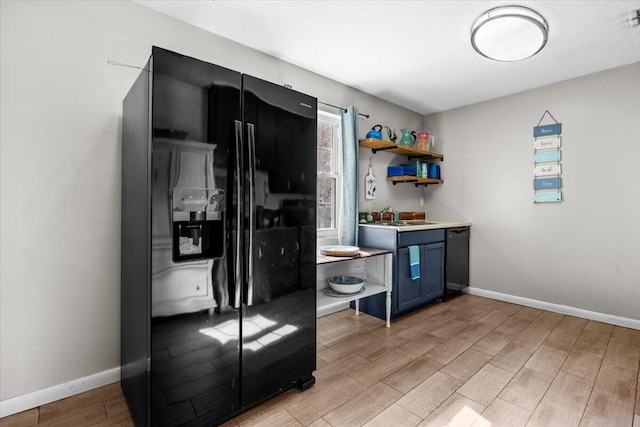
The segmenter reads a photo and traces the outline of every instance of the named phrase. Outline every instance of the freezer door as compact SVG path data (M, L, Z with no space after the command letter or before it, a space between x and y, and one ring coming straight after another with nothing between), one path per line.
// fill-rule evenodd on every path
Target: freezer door
M153 53L152 119L151 302L150 425L181 425L185 423L212 425L227 419L240 408L240 284L242 277L241 251L242 218L237 216L242 206L237 204L244 199L240 192L242 130L240 105L241 75L230 70L155 47Z
M242 352L242 406L247 407L271 395L312 380L312 373L315 369L316 333L315 267L316 249L316 144L317 102L315 98L249 76L243 75L243 100L245 156L245 276Z

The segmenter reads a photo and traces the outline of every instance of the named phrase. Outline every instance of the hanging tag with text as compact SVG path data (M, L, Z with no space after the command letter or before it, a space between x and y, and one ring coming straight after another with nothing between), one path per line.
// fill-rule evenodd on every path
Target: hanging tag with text
M554 135L558 135L562 133L562 123L556 123L547 125L537 126L533 128L534 133L533 137L541 137Z

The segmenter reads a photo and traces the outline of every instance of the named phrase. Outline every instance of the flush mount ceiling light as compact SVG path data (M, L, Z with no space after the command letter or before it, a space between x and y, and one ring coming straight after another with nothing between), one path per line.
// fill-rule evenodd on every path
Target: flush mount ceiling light
M522 6L501 6L489 10L481 15L474 23L471 30L471 44L478 53L492 60L508 62L519 61L530 57L536 54L545 46L548 36L548 24L542 16L533 10Z

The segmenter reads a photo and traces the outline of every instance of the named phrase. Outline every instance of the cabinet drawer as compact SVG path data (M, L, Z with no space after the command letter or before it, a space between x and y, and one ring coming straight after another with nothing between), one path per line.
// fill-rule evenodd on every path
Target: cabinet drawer
M442 242L444 241L445 235L444 229L438 229L434 230L425 230L406 232L398 232L398 247L405 247L411 245L427 244L431 243Z

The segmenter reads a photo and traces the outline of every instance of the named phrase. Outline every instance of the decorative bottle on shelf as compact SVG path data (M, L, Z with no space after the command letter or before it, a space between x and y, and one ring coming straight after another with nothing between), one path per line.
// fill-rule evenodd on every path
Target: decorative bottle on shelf
M371 159L370 157L370 161L368 170L368 174L365 179L365 187L366 191L365 198L370 200L375 199L376 185L376 179L373 173Z

